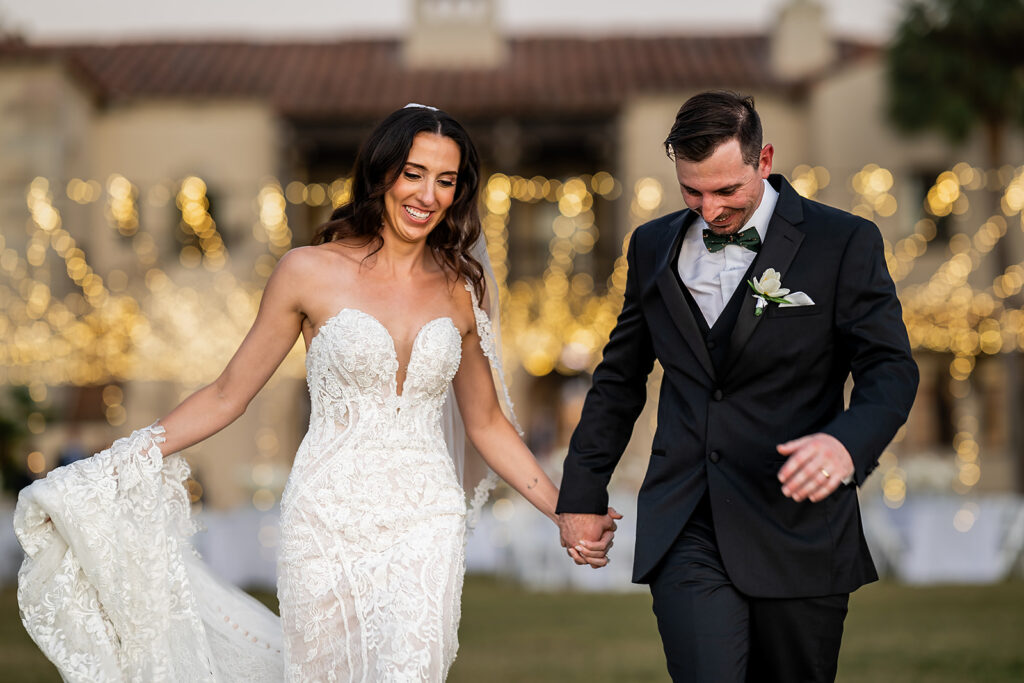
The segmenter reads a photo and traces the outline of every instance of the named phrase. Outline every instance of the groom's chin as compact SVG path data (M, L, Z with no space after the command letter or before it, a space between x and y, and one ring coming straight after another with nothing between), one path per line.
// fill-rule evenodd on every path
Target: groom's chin
M708 226L712 233L719 235L728 235L735 234L741 226L741 224L728 224L721 226L712 223L708 223Z

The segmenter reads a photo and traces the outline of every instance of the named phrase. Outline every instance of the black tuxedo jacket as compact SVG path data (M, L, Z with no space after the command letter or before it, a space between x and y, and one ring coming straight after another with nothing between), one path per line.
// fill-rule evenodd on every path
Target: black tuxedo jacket
M843 485L823 502L795 502L783 496L776 474L786 459L776 452L776 444L819 431L833 435L849 450L855 465L855 484L860 484L876 466L879 455L905 421L915 395L918 379L894 285L886 269L880 232L873 223L799 196L784 178L773 174L768 181L781 193L754 270L757 277L769 266L781 272L784 287L810 295L815 306L781 308L772 302L759 317L754 315L755 300L747 290L732 333L724 372L716 372L693 313L674 274L682 236L696 217L689 209L653 220L635 230L628 248L628 274L623 307L597 369L566 459L557 511L604 514L607 507L607 485L646 400L646 379L657 359L664 370L649 468L639 493L633 581L644 582L681 531L704 492L708 491L719 549L728 574L738 590L755 597L806 597L848 592L877 577L863 536L855 485ZM854 384L848 407L844 403L844 385L851 374Z

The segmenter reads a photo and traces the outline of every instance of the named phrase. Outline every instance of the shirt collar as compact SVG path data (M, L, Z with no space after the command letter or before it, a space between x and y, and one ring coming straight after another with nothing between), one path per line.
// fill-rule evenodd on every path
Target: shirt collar
M774 213L780 193L773 188L767 179L762 179L764 190L762 198L758 207L753 214L750 219L741 229L745 229L752 226L755 227L763 243L765 239L768 226Z
M753 226L757 231L763 244L766 237L767 230L779 198L779 193L766 179L762 179L764 190L760 204L746 224L741 227L740 231ZM690 229L687 233L687 238L694 240L702 240L703 230L709 226L698 213Z

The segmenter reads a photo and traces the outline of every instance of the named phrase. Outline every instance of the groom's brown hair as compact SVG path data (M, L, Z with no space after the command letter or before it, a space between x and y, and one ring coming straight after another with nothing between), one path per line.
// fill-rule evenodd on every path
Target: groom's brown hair
M735 137L739 141L744 162L753 166L757 166L762 145L762 128L759 116L755 109L753 97L727 91L707 91L694 96L687 100L679 110L671 130L664 143L667 155L673 160L677 158L692 162L699 162L708 158L720 144Z

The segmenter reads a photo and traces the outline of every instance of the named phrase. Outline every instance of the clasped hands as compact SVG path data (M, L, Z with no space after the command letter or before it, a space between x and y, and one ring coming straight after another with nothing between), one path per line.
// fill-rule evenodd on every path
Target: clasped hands
M615 520L622 519L621 515L610 506L606 514L563 513L558 516L558 521L562 546L577 565L588 565L596 569L608 564L607 552L612 547L614 533L617 528Z

